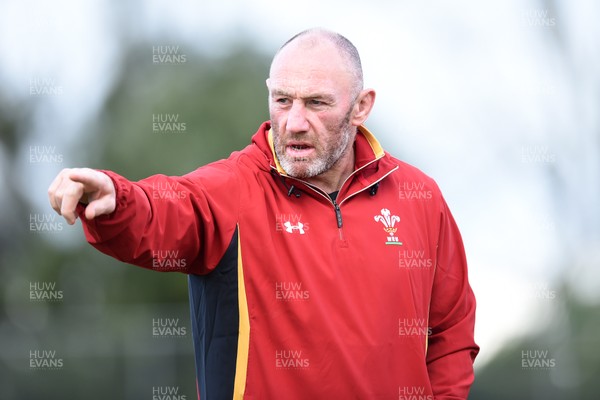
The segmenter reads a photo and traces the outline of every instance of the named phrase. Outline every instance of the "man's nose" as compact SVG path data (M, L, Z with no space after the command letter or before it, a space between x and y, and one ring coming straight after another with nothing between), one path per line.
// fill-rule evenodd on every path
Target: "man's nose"
M289 111L287 121L287 131L294 133L298 133L307 132L309 129L309 124L307 118L307 111L305 105L299 101L295 101L292 105Z

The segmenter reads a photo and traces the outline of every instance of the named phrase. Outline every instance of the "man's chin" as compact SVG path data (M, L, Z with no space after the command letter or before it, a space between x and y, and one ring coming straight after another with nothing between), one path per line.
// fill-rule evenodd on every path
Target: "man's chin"
M289 162L282 165L283 168L289 176L300 179L307 179L315 176L312 168L313 164L307 161L309 160L294 160L293 162Z
M312 175L308 169L306 168L294 168L286 169L284 168L289 176L299 179L307 179L312 177Z

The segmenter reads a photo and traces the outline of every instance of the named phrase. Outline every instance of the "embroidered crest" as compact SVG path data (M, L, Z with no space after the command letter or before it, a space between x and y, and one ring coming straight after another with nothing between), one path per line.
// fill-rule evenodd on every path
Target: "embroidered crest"
M376 215L373 219L377 222L381 222L383 225L383 229L387 234L387 241L384 243L387 245L402 245L397 236L395 236L397 229L395 226L396 222L400 222L400 217L395 215L391 215L391 212L385 208L381 210L381 215Z

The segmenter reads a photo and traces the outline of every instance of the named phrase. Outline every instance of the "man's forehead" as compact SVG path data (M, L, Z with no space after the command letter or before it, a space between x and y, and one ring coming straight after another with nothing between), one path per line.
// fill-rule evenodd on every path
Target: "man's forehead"
M319 42L309 45L304 40L298 40L298 42L294 42L284 48L277 54L273 60L270 71L271 78L277 75L286 77L295 74L306 78L315 76L326 77L329 75L337 75L349 72L349 67L348 60L344 58L333 44L327 41Z
M329 97L333 97L339 89L333 81L323 78L305 79L293 77L278 77L268 79L268 85L272 94L274 94L303 97L321 97L325 96Z
M304 96L313 94L317 92L320 93L334 94L348 89L351 85L353 77L348 71L338 67L324 64L322 65L303 65L300 63L287 66L282 64L278 67L272 68L269 80L269 87L271 91L275 90L293 92Z

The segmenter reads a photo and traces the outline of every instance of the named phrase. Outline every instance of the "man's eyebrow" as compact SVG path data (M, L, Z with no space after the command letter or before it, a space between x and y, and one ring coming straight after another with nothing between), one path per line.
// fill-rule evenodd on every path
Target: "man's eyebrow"
M290 91L289 93L288 91L281 89L275 89L273 90L272 91L272 95L282 96L291 97Z
M335 98L334 96L329 94L323 93L317 93L306 97L306 99L311 99L322 100L328 102L334 102Z
M335 100L335 97L331 94L315 92L316 93L310 93L306 95L300 96L303 99L322 99L326 101L330 101L331 102ZM272 96L277 96L294 97L290 92L283 89L274 89L272 92Z

